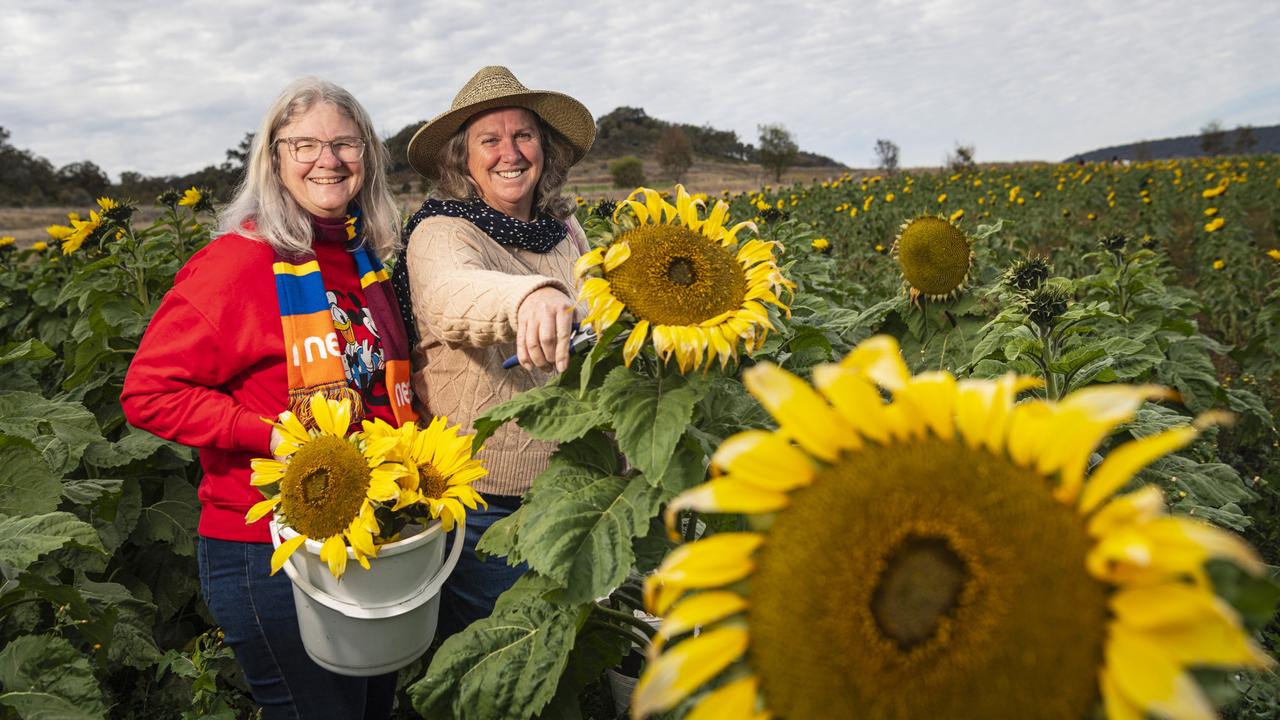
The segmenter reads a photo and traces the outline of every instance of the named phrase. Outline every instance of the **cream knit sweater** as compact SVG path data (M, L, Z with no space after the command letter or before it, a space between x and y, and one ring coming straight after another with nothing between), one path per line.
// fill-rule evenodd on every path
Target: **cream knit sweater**
M493 405L508 400L517 393L545 384L553 373L500 368L505 359L515 354L518 307L531 292L550 285L576 300L578 288L572 273L573 262L587 249L585 235L575 219L570 218L570 235L551 251L541 254L500 245L466 219L437 216L424 219L413 232L406 249L414 317L421 342L412 350L414 391L427 415L447 416L450 425L460 424L466 432L473 432L473 421ZM555 444L532 439L512 422L501 427L485 444L481 457L489 474L473 484L482 494L523 495L547 465Z

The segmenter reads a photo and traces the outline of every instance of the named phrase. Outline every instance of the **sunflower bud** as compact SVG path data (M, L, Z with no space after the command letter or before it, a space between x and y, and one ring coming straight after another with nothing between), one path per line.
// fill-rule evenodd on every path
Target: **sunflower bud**
M1070 298L1070 294L1066 289L1052 285L1043 285L1030 292L1025 302L1028 315L1033 322L1042 327L1046 327L1050 325L1059 317L1066 312Z
M1051 268L1047 260L1041 257L1034 256L1024 259L1018 259L1006 272L1004 278L1005 285L1012 289L1030 291L1039 288L1049 276Z

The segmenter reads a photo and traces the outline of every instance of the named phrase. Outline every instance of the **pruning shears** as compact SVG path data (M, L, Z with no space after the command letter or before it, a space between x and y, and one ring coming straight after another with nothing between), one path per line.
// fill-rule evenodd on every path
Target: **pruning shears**
M570 337L570 355L586 352L595 342L598 336L589 325L583 329L576 320L572 326L572 333ZM502 369L511 369L519 365L518 355L512 355L502 363Z

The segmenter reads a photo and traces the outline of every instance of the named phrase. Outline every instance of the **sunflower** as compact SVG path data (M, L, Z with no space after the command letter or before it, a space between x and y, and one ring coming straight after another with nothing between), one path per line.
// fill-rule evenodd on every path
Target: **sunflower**
M277 522L294 530L298 535L281 543L270 558L273 575L308 538L322 543L320 556L335 577L341 577L346 568L348 543L360 565L369 570L368 557L376 557L378 525L374 515L375 503L395 502L399 493L394 474L381 466L392 442L382 439L366 442L357 434L346 436L351 422L350 400L334 401L317 394L309 400L316 430L308 430L294 413L285 411L274 425L284 439L274 452L282 459L253 459L251 483L271 497L254 505L246 515L246 523L254 523L274 510Z
M899 263L913 303L922 295L931 299L947 299L957 293L967 280L973 256L969 240L961 229L945 218L926 215L914 219L903 224L892 248L892 253Z
M739 341L751 352L761 347L771 329L766 303L788 310L780 298L781 289L792 291L795 285L781 275L772 252L778 244L753 238L739 244L738 232L756 227L748 221L727 228L728 205L718 199L706 217L700 215L704 204L678 185L674 207L656 191L640 187L614 211L614 221L627 208L635 216L633 225L616 236L608 246L589 251L576 262L575 272L580 279L587 276L580 296L590 307L584 322L592 325L600 335L625 314L633 327L624 345L624 362L629 366L651 333L656 352L664 362L674 354L681 372L709 365L718 357L722 367L737 356Z
M894 340L880 335L859 345L839 364L814 369L815 387L766 362L744 372L744 384L778 421L778 431L750 430L727 439L712 457L716 477L675 497L665 513L669 528L681 510L745 513L753 531L718 533L675 549L644 585L647 607L664 618L633 699L633 717L662 712L697 694L689 717L896 718L1090 717L1100 699L1109 718L1212 717L1212 708L1187 669L1193 666L1266 666L1272 662L1247 636L1235 611L1215 595L1203 565L1210 558L1229 560L1254 575L1265 570L1255 552L1236 536L1191 519L1168 516L1160 490L1151 486L1113 498L1143 465L1192 441L1201 425L1178 427L1119 446L1086 477L1089 454L1116 426L1132 418L1144 401L1169 395L1157 386L1094 386L1055 402L1014 399L1040 380L1009 375L997 380L958 380L943 371L910 376Z
M373 438L394 438L394 444L387 450L386 457L389 462L385 469L395 477L398 488L398 498L390 510L398 511L416 503L426 507L432 517L440 520L445 531L451 531L456 523L465 518L466 508L474 510L479 505L488 505L470 483L488 474L480 461L472 456L472 435L459 435L460 426L447 427L447 418L438 416L433 418L426 428L420 428L413 422L396 429L379 420L364 423L365 436Z

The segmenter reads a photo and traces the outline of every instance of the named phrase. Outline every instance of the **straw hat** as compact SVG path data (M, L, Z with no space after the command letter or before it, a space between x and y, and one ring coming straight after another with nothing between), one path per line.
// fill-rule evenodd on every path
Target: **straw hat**
M486 110L502 107L521 107L531 110L567 139L572 149L574 165L584 157L594 141L596 126L590 111L579 101L562 93L530 90L518 81L509 69L502 66L487 66L477 72L456 95L449 110L426 123L415 133L408 146L408 162L419 173L429 178L435 176L436 158L441 147L473 116Z

